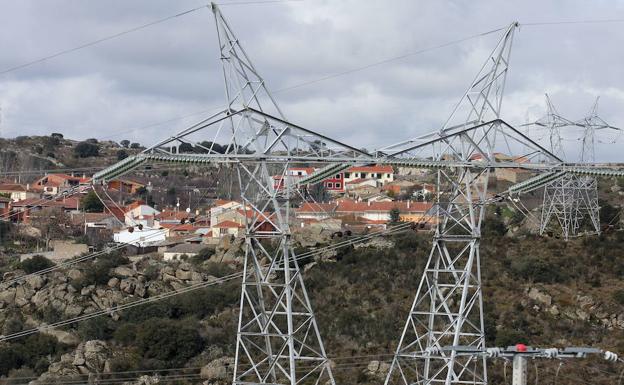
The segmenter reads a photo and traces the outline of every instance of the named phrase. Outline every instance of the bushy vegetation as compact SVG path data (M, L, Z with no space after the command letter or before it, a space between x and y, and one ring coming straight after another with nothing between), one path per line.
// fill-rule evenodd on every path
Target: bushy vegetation
M118 252L114 252L102 256L93 262L90 263L88 268L84 269L84 275L81 279L72 282L72 285L78 289L90 285L105 284L112 278L111 273L111 269L121 265L128 264L129 262L128 258Z
M74 148L74 155L79 158L95 157L99 156L99 149L98 145L90 142L84 141L86 142L81 142L77 144Z
M104 208L104 205L100 199L98 198L97 193L91 190L81 199L81 205L84 211L89 213L102 212Z
M45 269L46 269L56 265L53 262L41 255L37 255L25 260L20 263L20 268L29 274Z
M33 369L37 375L47 370L49 363L46 357L50 356L56 359L63 353L67 351L67 347L57 342L54 337L42 334L36 334L24 338L15 342L0 345L0 376L5 376L13 369L17 369L25 367Z

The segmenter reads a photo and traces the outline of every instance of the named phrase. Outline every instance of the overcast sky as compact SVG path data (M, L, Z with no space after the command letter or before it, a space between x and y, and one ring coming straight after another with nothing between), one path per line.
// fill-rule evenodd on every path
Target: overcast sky
M38 135L60 132L71 138L129 139L148 145L193 122L224 102L213 15L208 8L115 39L0 76L1 136ZM306 0L267 4L223 5L222 11L271 89L277 90L500 27L516 20L521 23L624 18L624 2L616 1L493 1ZM276 94L276 98L289 120L356 145L372 149L440 127L500 36L498 33ZM624 23L604 23L537 26L522 26L515 37L502 118L517 125L545 114L544 92L548 92L561 114L574 120L582 118L600 94L599 114L612 125L624 126L624 51ZM0 71L25 62L204 4L197 0L116 0L98 1L54 0L1 0ZM624 161L616 149L624 143L623 137L618 144L600 143L599 160ZM566 144L570 149L578 144L579 131L568 133ZM602 141L611 141L617 135L601 134ZM544 138L543 133L534 132L535 138ZM188 118L156 124L183 116Z

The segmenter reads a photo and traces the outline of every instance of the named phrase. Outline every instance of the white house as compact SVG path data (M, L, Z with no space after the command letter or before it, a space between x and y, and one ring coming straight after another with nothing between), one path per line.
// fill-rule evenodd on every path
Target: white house
M379 184L384 185L394 180L394 170L392 166L386 165L376 165L372 166L358 166L350 168L343 173L345 186L352 182L361 179L371 179L377 181Z
M125 219L125 224L129 226L137 226L140 224L146 227L150 227L154 226L154 217L160 213L159 211L139 201L126 206L124 215Z
M229 220L224 221L211 226L211 233L213 238L218 238L229 235L236 237L243 234L245 226L239 223Z
M132 230L128 229L121 230L113 235L113 242L129 244L140 247L155 246L166 239L166 230L160 229L146 228L140 229L135 226Z
M216 224L226 220L232 220L234 216L237 216L238 210L242 208L242 204L238 202L234 201L223 200L219 199L214 202L214 206L210 210L210 224Z

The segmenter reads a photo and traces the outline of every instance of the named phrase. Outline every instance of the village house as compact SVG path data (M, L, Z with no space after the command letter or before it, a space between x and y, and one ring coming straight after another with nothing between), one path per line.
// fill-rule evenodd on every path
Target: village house
M512 183L519 183L524 181L528 179L533 175L530 170L515 168L497 168L495 171L495 175L498 180L505 181Z
M377 187L378 183L378 181L374 179L367 179L359 178L347 182L345 183L345 187L346 191L348 191L352 189L358 189L366 186L373 187Z
M359 202L348 199L339 199L329 203L314 203L306 202L299 208L295 210L297 219L311 219L322 220L327 218L340 217L354 217L365 221L380 222L384 223L390 221L390 211L395 208L399 210L401 220L416 222L427 218L427 213L433 205L430 203L407 201L387 201Z
M109 213L95 213L75 212L70 213L71 224L75 226L80 226L84 227L86 232L86 228L92 228L107 229L111 230L122 227L120 221L113 214Z
M36 198L31 198L11 203L11 210L14 215L11 219L16 222L23 222L28 223L32 214L49 208L57 209L66 213L77 212L80 208L80 196L73 195L75 196L61 198L54 200L44 200Z
M220 238L224 236L231 236L238 237L243 235L244 231L245 225L234 221L226 220L211 226L211 234L213 238Z
M352 188L359 188L365 185L375 187L382 186L394 180L394 171L392 166L378 165L372 166L358 166L352 167L343 172L337 173L326 178L321 182L325 190L331 193L339 194L346 192ZM314 174L315 169L311 167L291 167L286 172L286 176L278 175L273 177L275 190L284 188L286 182L291 184L297 182L297 180Z
M116 179L107 182L107 188L112 191L115 191L129 194L133 194L137 193L141 189L146 187L146 184L130 179Z
M90 179L85 177L77 177L65 174L47 174L34 182L32 185L33 189L40 192L45 195L57 195L76 187L83 185L85 186L89 183Z
M210 209L210 224L217 224L227 220L234 221L240 223L244 223L244 214L242 208L242 204L238 202L226 200L218 199L213 202L213 205Z
M113 235L114 242L132 245L136 247L143 248L157 245L166 239L166 230L164 229L143 228L143 229L133 227L129 227L118 232Z
M411 190L416 186L416 182L408 180L395 180L395 181L388 183L382 187L382 191L397 196L404 194Z
M162 223L158 228L165 230L167 238L182 236L193 234L197 234L199 236L203 235L210 231L210 226L200 226L196 224L190 223Z
M323 183L324 188L329 192L338 193L343 193L350 188L357 188L364 185L373 186L382 186L394 180L394 171L392 166L382 165L376 165L372 166L358 166L352 167L343 172L337 174L325 179Z
M27 199L32 198L36 198L40 197L40 194L30 188L30 185L25 185L14 183L4 183L0 185L0 196L8 197L12 201L18 201Z
M283 189L286 183L293 184L297 182L298 180L313 174L315 170L313 167L291 167L286 170L286 176L279 175L273 176L274 184L274 189Z
M125 207L124 220L126 225L131 226L136 226L141 225L144 227L154 227L154 217L160 213L159 211L139 200L134 202L130 204Z

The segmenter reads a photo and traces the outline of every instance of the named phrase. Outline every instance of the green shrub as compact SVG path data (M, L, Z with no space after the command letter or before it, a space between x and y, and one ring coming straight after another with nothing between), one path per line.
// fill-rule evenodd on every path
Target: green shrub
M206 261L214 254L212 249L210 248L205 248L201 250L200 249L199 253L190 258L190 261L193 265L198 266L205 262Z
M114 333L114 340L124 345L130 345L134 343L137 332L137 328L136 324L132 323L124 323L117 328Z
M41 255L36 255L31 258L27 259L20 263L20 268L29 274L48 268L55 266L53 262Z
M525 280L531 280L535 282L550 283L558 283L563 282L568 278L561 268L550 260L533 256L514 259L511 263L511 271L513 275Z
M78 327L78 332L83 340L92 340L96 339L101 340L107 340L112 338L114 329L113 324L110 318L106 317L97 317L86 320L80 323Z
M127 264L130 262L127 257L117 253L112 253L99 258L94 262L92 262L90 267L85 270L83 280L76 284L83 287L85 286L101 284L106 284L111 277L110 270L121 265Z
M78 143L74 149L74 155L80 158L95 157L99 156L99 149L97 145L86 141Z
M194 320L188 320L181 322L157 318L153 318L143 323L137 331L136 338L136 346L143 355L144 358L164 361L172 365L183 365L191 358L196 355L202 350L203 342L201 337L198 332L199 326L198 321Z
M618 290L612 294L612 297L618 304L623 305L624 305L624 290L620 289L621 290Z

